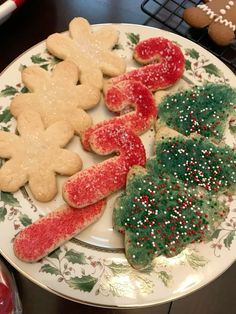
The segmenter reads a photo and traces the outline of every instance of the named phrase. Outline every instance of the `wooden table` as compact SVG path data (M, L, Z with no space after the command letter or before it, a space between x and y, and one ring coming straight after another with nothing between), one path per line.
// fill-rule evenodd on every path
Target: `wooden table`
M6 22L0 26L0 71L2 71L6 66L27 49L45 38L52 33L66 30L68 26L68 22L75 16L82 16L88 19L92 23L121 22L142 24L160 27L155 21L150 19L140 10L141 0L28 0L24 6ZM194 293L176 301L144 309L128 310L108 309L96 308L72 302L57 296L41 288L10 267L14 273L18 287L23 306L24 314L53 314L66 313L70 314L77 313L107 313L164 314L182 314L186 313L193 314L220 314L224 313L229 314L236 312L236 299L235 295L236 281L236 263L220 277L205 287ZM5 241L2 237L0 241Z

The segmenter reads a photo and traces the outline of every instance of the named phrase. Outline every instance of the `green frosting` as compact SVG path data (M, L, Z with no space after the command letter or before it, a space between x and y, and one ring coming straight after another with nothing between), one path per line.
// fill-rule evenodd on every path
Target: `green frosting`
M208 240L218 225L226 216L228 208L218 200L219 193L235 189L236 183L236 152L226 145L218 147L203 137L187 138L179 136L172 138L164 139L156 144L156 156L147 161L145 172L140 170L140 168L136 168L130 173L125 192L118 200L114 210L114 223L115 229L124 234L127 260L136 268L143 269L150 265L154 257L163 254L167 256L173 256L179 253L190 243Z
M164 140L156 144L156 157L147 162L147 167L152 174L157 175L161 173L170 173L175 176L176 179L183 181L185 185L189 187L196 186L200 186L204 188L208 191L214 193L228 189L235 189L236 181L236 152L226 145L218 147L202 137L186 139L182 137L177 137Z
M217 212L221 209L224 217L225 209L215 198L202 196L198 189L186 188L183 182L176 180L175 176L170 175L160 176L153 176L152 172L148 169L146 174L139 174L132 176L127 185L126 191L120 198L114 210L114 225L117 230L125 234L126 250L126 256L131 265L139 269L144 269L150 265L154 257L163 254L169 256L173 256L177 254L190 243L208 238L213 232L221 217Z
M205 137L210 138L218 142L222 141L228 118L231 115L235 116L236 94L236 89L234 89L228 85L224 84L212 84L214 83L201 86L195 86L189 90L184 91L173 94L173 95L166 96L158 108L159 121L176 130L186 136L190 135L192 133L197 133ZM234 131L233 127L230 131Z

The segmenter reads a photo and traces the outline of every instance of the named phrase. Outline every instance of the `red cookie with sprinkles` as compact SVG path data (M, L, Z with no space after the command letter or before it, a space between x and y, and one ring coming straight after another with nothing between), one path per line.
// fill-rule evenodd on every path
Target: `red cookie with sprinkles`
M145 85L149 90L153 92L160 89L164 89L169 87L177 82L181 77L184 71L185 64L185 60L183 54L181 50L176 44L169 40L165 38L159 37L154 37L141 41L135 46L133 56L136 61L143 66L139 68L116 77L109 80L107 84L113 84L122 81L127 80L138 81Z
M79 172L70 178L64 183L63 190L63 196L66 202L71 206L79 208L92 204L104 198L125 186L126 178L129 169L134 165L144 165L146 161L146 156L145 149L140 138L129 128L111 123L95 130L92 134L89 142L90 146L94 152L100 155L108 155L116 152L116 155L100 163L94 165Z

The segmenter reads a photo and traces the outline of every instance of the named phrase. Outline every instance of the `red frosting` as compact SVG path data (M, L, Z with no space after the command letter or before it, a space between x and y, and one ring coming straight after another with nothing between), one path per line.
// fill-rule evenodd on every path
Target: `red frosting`
M125 186L127 173L133 165L144 165L146 161L145 149L139 137L133 133L131 129L125 127L120 125L110 123L105 126L96 129L92 134L90 138L90 146L95 153L102 155L107 155L115 152L118 156L113 157L102 162L94 165L70 177L65 183L63 189L63 194L66 202L74 207L80 208L92 204Z
M155 37L142 41L135 46L134 51L134 57L137 61L145 66L135 70L126 73L117 77L110 79L109 83L113 84L125 80L134 80L142 82L150 91L154 91L159 89L163 89L168 87L175 83L182 75L184 71L185 63L184 55L179 47L175 44L167 39L160 37Z
M92 205L88 206L81 211L66 205L63 206L57 210L50 213L27 227L18 234L15 239L13 245L15 255L21 260L29 262L34 262L39 260L84 229L100 217L106 204L106 200L102 200Z
M104 98L105 103L109 110L114 112L121 113L126 113L121 116L112 118L108 120L103 121L88 129L84 133L82 137L82 144L86 150L90 150L89 139L93 131L103 126L107 125L111 123L119 125L124 125L127 127L131 128L134 133L138 135L146 131L151 125L156 118L157 112L154 99L151 93L142 83L134 81L123 81L113 85L112 85L106 90ZM136 109L127 113L125 112L132 109Z

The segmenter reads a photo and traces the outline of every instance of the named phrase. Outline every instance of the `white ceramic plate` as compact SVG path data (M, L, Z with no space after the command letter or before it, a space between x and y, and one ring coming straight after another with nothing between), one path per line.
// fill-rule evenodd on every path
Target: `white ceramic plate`
M202 287L224 272L235 260L236 242L236 202L232 201L230 207L230 213L225 222L221 225L210 243L190 246L175 258L168 259L163 257L156 258L154 267L151 272L140 272L135 270L128 264L124 254L122 237L112 229L112 222L111 218L114 199L117 195L111 196L103 216L97 223L91 226L71 241L67 243L50 256L45 258L40 262L32 264L23 263L15 257L12 248L12 238L25 226L51 210L56 208L63 202L60 193L51 203L43 204L34 201L26 187L13 195L9 193L2 193L0 203L0 252L14 267L35 283L52 292L69 299L79 302L105 307L141 307L169 301L181 297ZM139 25L115 24L120 33L120 40L115 51L126 58L129 69L136 66L132 59L132 51L136 41L155 36L162 36L174 41L181 47L186 59L186 68L183 80L189 83L201 84L205 81L218 82L226 82L236 87L235 76L221 61L199 46L177 35L154 28ZM15 121L9 114L9 104L15 93L24 92L24 87L21 83L20 72L23 66L36 63L49 70L55 65L55 59L46 52L45 42L41 42L27 51L5 69L1 75L0 86L0 103L1 107L0 122L2 129L15 130ZM83 152L78 138L76 136L69 147L79 152L83 159L85 168L103 159L91 153ZM95 123L111 116L101 102L96 108L90 111ZM154 131L150 131L141 137L146 147L148 156L152 155ZM102 25L95 25L93 29L98 29ZM64 182L61 178L60 185Z

